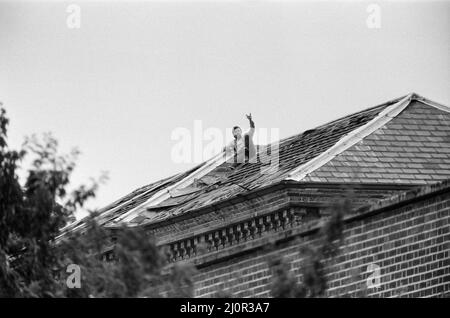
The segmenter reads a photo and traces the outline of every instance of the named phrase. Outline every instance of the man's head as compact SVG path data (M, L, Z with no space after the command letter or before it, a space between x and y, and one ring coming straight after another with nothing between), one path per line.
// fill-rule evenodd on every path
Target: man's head
M235 126L232 131L233 135L236 139L240 139L242 135L242 131L240 127L239 126Z

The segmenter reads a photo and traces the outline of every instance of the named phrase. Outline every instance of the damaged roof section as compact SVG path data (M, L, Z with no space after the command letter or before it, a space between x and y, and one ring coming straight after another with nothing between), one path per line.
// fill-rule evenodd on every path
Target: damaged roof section
M190 210L195 210L225 200L243 193L281 181L287 177L292 170L314 158L328 149L344 136L357 128L362 126L374 118L385 108L397 102L399 98L387 103L359 112L288 138L281 140L279 144L279 166L269 173L265 173L264 169L271 165L266 159L270 158L270 146L259 146L258 152L260 157L257 163L245 163L236 165L224 162L200 178L194 180L192 184L185 188L170 192L171 197L155 206L141 206L133 219L127 222L135 225L156 222L184 213ZM112 225L117 224L113 218L108 224Z
M311 179L318 178L313 172L334 165L333 160L338 155L345 155L347 149L353 150L352 144L341 144L352 139L355 144L371 135L410 106L411 101L419 102L426 108L420 111L427 113L427 108L434 106L433 118L424 118L428 120L442 121L448 124L448 114L446 106L437 107L416 94L411 94L339 119L318 127L281 140L278 149L278 166L267 173L270 163L263 159L269 158L270 146L258 146L258 163L231 164L224 158L217 157L189 171L141 188L103 209L100 216L103 225L114 227L124 222L130 225L142 225L159 222L182 214L216 204L245 193L290 179L300 182L332 182L327 179ZM435 141L445 149L450 149L450 131L443 130L443 140ZM380 123L381 117L394 108L399 111ZM344 163L340 160L341 165L351 169L355 162L350 160ZM381 144L386 142L381 135L373 139ZM305 174L302 167L313 166L313 170ZM354 181L350 173L347 180L338 179L344 182ZM396 177L382 181L396 183ZM366 157L362 156L358 159L363 164ZM445 175L445 163L440 161ZM450 168L446 176L450 179ZM337 148L338 154L331 154ZM364 183L365 179L355 181ZM337 171L324 173L342 173ZM358 150L364 152L365 147ZM386 169L386 175L391 173ZM375 166L381 164L374 162Z

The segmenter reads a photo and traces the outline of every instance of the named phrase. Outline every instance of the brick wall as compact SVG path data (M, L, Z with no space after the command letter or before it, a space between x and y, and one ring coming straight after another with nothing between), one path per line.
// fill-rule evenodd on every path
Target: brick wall
M327 267L329 285L328 296L335 297L350 296L393 297L397 296L410 297L450 296L450 185L446 182L438 186L428 186L415 191L393 197L369 208L361 209L357 213L347 217L344 232L344 241L339 254ZM240 242L232 249L225 251L216 250L193 259L199 269L199 273L196 277L196 297L212 297L219 291L227 291L238 297L270 297L271 275L267 261L277 255L282 255L300 283L300 268L302 259L298 248L303 244L312 244L318 224L316 219L309 224L288 227ZM380 288L366 288L367 278L375 273L366 271L372 263L380 268ZM273 251L264 248L270 241L278 245Z

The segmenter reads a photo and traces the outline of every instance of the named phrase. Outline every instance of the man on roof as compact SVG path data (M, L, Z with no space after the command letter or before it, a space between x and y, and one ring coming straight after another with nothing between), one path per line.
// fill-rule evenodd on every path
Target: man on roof
M233 153L234 155L232 161L235 163L242 163L247 162L256 163L256 148L253 141L253 138L255 130L255 125L252 119L251 113L246 116L249 121L250 127L249 131L243 134L242 133L242 129L238 126L233 127L232 131L234 139L224 150L226 154Z

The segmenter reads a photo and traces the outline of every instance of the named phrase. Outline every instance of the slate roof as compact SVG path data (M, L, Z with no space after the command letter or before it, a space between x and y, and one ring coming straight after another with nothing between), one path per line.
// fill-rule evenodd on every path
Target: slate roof
M303 181L320 182L373 182L384 183L393 182L407 184L423 184L441 181L449 178L450 174L450 115L418 101L412 101L407 111L401 113L384 126L379 129L323 166L307 176Z
M448 108L412 93L408 95L336 120L318 127L281 140L279 144L279 168L269 173L261 172L270 165L259 163L247 163L236 166L226 162L219 162L215 167L214 162L204 163L188 171L140 188L101 210L100 222L110 227L125 222L133 225L154 223L225 200L243 193L289 179L301 182L339 182L423 184L450 178L450 112ZM207 165L214 165L205 175L199 174ZM266 153L267 148L260 146L260 152ZM177 188L178 182L184 182L182 186Z

